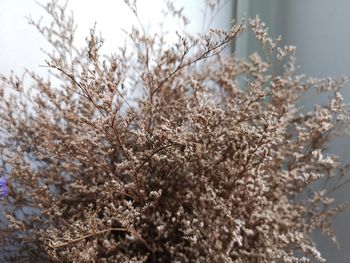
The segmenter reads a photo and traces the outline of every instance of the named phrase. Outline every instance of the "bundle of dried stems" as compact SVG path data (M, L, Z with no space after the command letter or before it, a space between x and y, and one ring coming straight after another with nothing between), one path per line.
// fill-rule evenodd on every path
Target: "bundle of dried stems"
M2 159L1 173L7 177L9 195L5 200L7 219L3 224L0 240L2 253L11 262L207 262L309 262L311 257L324 262L310 235L317 229L335 239L329 219L346 206L334 206L324 185L300 197L312 183L345 174L348 169L325 150L329 141L343 134L348 126L348 107L342 101L340 90L346 79L311 79L295 73L295 47L279 47L279 40L268 38L266 26L258 18L233 24L231 31L213 30L199 37L179 33L176 43L165 42L163 35L151 35L136 26L128 36L133 44L123 48L111 55L102 55L100 51L103 41L92 29L85 48L78 48L73 44L75 27L72 16L66 16L66 8L54 0L43 6L53 21L49 26L30 20L53 47L46 60L50 78L46 79L29 70L24 74L32 80L28 88L20 75L2 76L0 110L0 155ZM263 50L263 56L253 54L246 60L235 58L223 51L246 28L253 31ZM310 90L328 95L330 100L307 113L297 108L300 100ZM187 19L170 3L169 12L186 24ZM136 4L126 1L133 13L138 16ZM208 4L213 12L218 3L211 0Z

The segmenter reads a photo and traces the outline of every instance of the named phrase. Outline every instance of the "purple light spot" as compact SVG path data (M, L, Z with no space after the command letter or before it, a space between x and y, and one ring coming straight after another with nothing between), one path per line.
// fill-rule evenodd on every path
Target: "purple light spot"
M0 180L0 196L3 196L4 197L8 195L8 191L6 178L5 177L1 177Z

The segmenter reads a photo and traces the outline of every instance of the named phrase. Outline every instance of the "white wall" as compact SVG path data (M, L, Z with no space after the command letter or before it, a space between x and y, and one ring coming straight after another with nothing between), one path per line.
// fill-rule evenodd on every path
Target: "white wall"
M36 31L33 26L29 26L25 17L31 16L38 19L45 14L44 10L36 4L36 0L0 0L0 73L8 74L12 69L20 73L24 67L41 71L39 65L44 63L45 57L40 50L40 48L49 48L43 38ZM126 36L121 29L130 29L132 24L137 24L137 20L126 6L122 0L69 0L68 9L72 9L75 15L75 20L78 25L77 37L78 43L83 45L91 27L97 22L97 31L101 31L104 38L105 38L104 51L111 52L124 43ZM161 11L164 6L164 0L138 0L138 7L141 21L150 32L158 32L158 23L165 22L164 29L174 33L178 28L174 21L170 19L164 20ZM175 0L175 6L178 7L184 6L186 16L187 14L191 21L189 28L191 32L200 32L202 29L202 24L204 11L203 0L195 0L191 1L181 0ZM229 28L232 10L230 0L217 15L212 26L219 28ZM38 2L45 4L48 1L42 0ZM209 14L207 15L206 24L208 23ZM66 0L60 1L64 4Z

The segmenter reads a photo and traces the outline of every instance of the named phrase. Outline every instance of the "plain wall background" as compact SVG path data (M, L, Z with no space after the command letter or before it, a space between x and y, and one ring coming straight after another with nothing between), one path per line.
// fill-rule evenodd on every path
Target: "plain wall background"
M38 33L34 27L29 25L26 17L31 16L36 20L46 15L45 11L36 3L36 0L0 0L0 72L7 75L12 70L17 72L22 71L24 66L31 69L42 70L37 66L44 63L45 57L39 48L50 49L42 36ZM68 9L74 12L75 21L78 26L76 38L78 45L85 45L85 37L89 35L89 30L97 21L97 33L101 31L105 40L103 51L107 52L112 52L122 45L127 37L121 29L129 30L133 24L137 26L137 21L132 13L125 4L123 0L71 0L68 5ZM161 0L138 0L138 6L140 19L148 32L159 32L159 23L164 21L164 29L170 33L169 38L171 41L175 36L175 31L179 29L177 23L171 19L163 20L162 11L165 1ZM175 0L175 7L185 6L185 14L189 17L191 22L189 26L190 31L196 33L206 29L210 19L208 11L203 28L204 0L198 0L190 1L182 0ZM232 15L232 3L228 1L216 16L212 24L213 27L229 29ZM45 4L49 0L39 0L38 2ZM65 3L67 0L62 0L61 3Z

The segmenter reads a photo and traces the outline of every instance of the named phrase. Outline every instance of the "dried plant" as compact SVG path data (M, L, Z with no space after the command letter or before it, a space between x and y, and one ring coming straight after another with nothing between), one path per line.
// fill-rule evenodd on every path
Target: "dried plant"
M348 108L342 101L340 90L346 79L315 80L295 73L295 47L279 47L278 41L268 37L266 28L259 18L232 25L231 31L211 30L201 37L178 33L178 42L170 44L160 35L151 35L135 26L129 36L132 43L109 56L101 54L102 39L92 29L85 48L74 47L74 20L56 0L43 7L53 20L49 26L30 20L52 45L53 51L48 53L47 67L50 74L47 79L27 69L25 79L17 75L1 76L0 129L1 134L0 155L2 159L1 173L7 177L8 197L2 197L7 219L2 225L0 242L3 255L11 262L264 262L309 262L311 257L324 262L311 237L313 230L320 230L334 239L330 218L344 209L344 205L334 206L325 185L333 177L341 177L347 170L336 157L326 152L327 142L343 135L348 125ZM245 61L223 52L245 27L251 28L261 44L264 56L253 54ZM301 99L310 89L328 95L330 100L307 113L298 106ZM170 12L184 21L182 11L169 4ZM310 184L323 179L325 184L311 192ZM137 17L136 4L126 2ZM217 3L208 0L209 7L214 9Z

